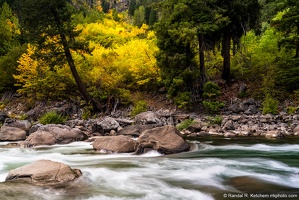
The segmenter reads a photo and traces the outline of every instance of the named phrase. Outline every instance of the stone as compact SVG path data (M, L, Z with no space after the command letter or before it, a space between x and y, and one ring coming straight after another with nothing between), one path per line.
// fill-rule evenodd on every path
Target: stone
M76 179L82 175L82 172L78 169L72 169L68 166L62 163L49 160L39 160L37 161L23 166L10 171L7 176L5 181L10 181L19 180L30 183L40 186L50 186L67 183Z
M27 120L18 120L10 118L7 118L5 121L4 125L7 126L19 128L27 132L28 132L31 127L31 123Z
M125 127L116 133L118 135L125 135L133 137L139 137L143 131L154 128L158 127L160 125L154 124L147 124L145 125L133 125Z
M67 144L76 141L81 141L85 140L89 137L88 136L78 129L72 129L69 127L64 125L54 124L50 124L39 127L37 131L29 135L27 139L23 142L21 142L20 146L23 147L31 147L41 145Z
M198 132L202 131L202 127L205 126L209 125L205 122L202 122L199 118L195 118L197 119L194 119L191 125L190 124L188 128L187 126L187 130L191 131L192 132Z
M0 112L0 113L0 123L4 123L5 119L9 117L5 114L6 113Z
M138 124L144 125L145 124L162 124L161 120L159 119L157 114L156 113L151 111L146 111L148 112L143 112L135 116L135 122Z
M222 128L225 130L235 130L234 122L232 120L228 120L223 126Z
M2 126L0 130L0 141L14 141L25 140L26 138L26 131L25 131L21 129L16 127Z
M252 98L250 98L246 100L242 103L249 105L256 105L256 101Z
M92 128L92 132L99 132L101 134L110 134L108 133L112 130L117 130L118 127L120 127L120 125L114 118L110 117L106 117L102 120L98 120L93 123Z
M139 137L136 144L136 148L135 154L141 154L146 152L150 150L155 150L163 154L171 154L178 153L186 151L188 151L190 148L189 144L179 135L181 133L173 126L162 126L164 127L159 127L147 130L144 131Z
M93 143L93 148L96 150L102 150L107 152L118 153L126 153L133 152L135 151L134 146L135 148L136 141L131 138L132 137L120 135L118 136L102 136L96 137L95 141Z
M233 112L234 113L239 113L241 110L239 106L239 103L236 103L232 104L232 105L228 107L228 110Z

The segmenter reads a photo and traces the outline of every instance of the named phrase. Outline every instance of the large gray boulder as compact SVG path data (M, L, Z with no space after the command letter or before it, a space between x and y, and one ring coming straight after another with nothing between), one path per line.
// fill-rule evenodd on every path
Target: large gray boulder
M116 131L120 125L114 118L110 117L106 117L102 120L97 120L92 123L92 131L93 133L97 132L103 135L106 134L108 134L111 130L115 130Z
M39 127L37 131L30 134L26 140L19 145L22 147L31 147L41 145L67 144L76 141L81 141L85 140L89 137L81 131L77 129L71 129L70 127L63 125L50 124L43 126Z
M126 153L133 152L135 151L134 146L135 148L136 141L131 138L132 137L120 135L118 136L101 136L97 137L93 143L93 148L96 150L101 150L109 152L122 153Z
M144 153L149 150L156 150L161 153L164 154L170 154L179 153L185 151L189 151L190 147L186 141L180 136L178 135L180 134L178 130L173 126L162 126L164 127L152 128L154 129L145 130L140 136L137 141L135 154L140 154Z
M14 141L25 140L26 138L26 132L23 130L19 128L6 126L2 126L0 130L0 141Z
M40 160L35 162L15 169L10 171L7 176L5 181L9 181L18 180L31 183L35 185L42 186L49 186L63 184L74 180L82 175L81 171L78 169L72 169L68 166L62 163L49 160Z
M145 112L143 112L135 116L135 122L138 124L162 124L162 123L158 116L155 112L149 111Z

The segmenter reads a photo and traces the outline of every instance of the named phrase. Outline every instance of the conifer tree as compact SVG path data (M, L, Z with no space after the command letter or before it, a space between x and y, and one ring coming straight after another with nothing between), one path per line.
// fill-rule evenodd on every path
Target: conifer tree
M67 0L18 0L18 4L20 5L20 14L21 23L24 29L24 32L28 38L30 42L38 45L40 49L48 49L53 55L43 55L45 58L53 56L58 57L62 55L67 61L72 73L78 87L79 91L87 103L91 103L94 109L99 110L100 106L88 93L86 87L83 83L77 71L71 52L72 49L75 50L83 47L75 41L75 36L79 33L75 29L74 25L71 21L72 9L70 5ZM48 41L53 38L57 38L54 42L50 43Z

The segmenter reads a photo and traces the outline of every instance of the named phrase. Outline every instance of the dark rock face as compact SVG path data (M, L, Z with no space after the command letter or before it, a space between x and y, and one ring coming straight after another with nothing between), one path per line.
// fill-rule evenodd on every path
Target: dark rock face
M128 136L118 135L120 136L100 136L96 138L93 144L93 148L96 150L102 150L110 152L123 153L135 152L133 151L136 149L134 149L136 142L135 140Z
M25 140L26 138L26 132L23 130L19 128L6 126L2 126L0 130L0 141L12 141Z
M0 123L4 123L5 119L9 117L5 114L6 113L0 112L0 113Z
M87 139L88 138L86 134L77 129L71 129L70 127L63 125L58 125L50 124L43 126L39 127L37 131L31 134L30 135L25 141L20 144L21 147L29 147L41 145L67 144L76 141L82 141Z
M153 129L145 130L140 136L137 141L136 145L136 149L135 153L137 154L141 154L147 151L152 149L164 154L170 154L179 153L185 151L189 151L190 147L180 135L179 137L179 131L173 126L164 126L162 127L155 128Z
M72 169L68 166L62 163L49 160L40 160L35 162L15 169L10 171L7 176L5 181L21 180L22 181L31 183L35 185L42 186L51 186L61 184L63 184L74 180L82 175L81 171L77 169Z

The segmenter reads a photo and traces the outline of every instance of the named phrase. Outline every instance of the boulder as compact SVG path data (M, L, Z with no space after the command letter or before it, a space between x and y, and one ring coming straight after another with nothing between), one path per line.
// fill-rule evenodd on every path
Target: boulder
M163 154L168 154L179 153L185 151L187 151L191 148L181 136L178 135L180 134L178 130L173 126L162 126L164 127L159 127L147 130L144 131L140 136L137 141L135 154L141 154L146 152L147 151L152 149L157 151Z
M114 118L109 117L105 117L103 120L99 120L95 121L93 125L92 126L92 133L97 132L101 134L105 134L110 132L112 130L117 130L120 125Z
M63 125L50 124L43 126L39 127L37 131L29 135L27 139L19 145L22 147L31 147L41 145L67 144L76 141L81 141L85 140L89 137L78 129L71 129L70 127Z
M187 127L187 130L193 132L198 132L202 131L202 127L204 126L208 126L208 123L206 122L201 121L201 119L197 118L193 120L192 124Z
M7 126L19 128L27 132L28 132L31 126L31 123L27 120L20 120L9 118L8 117L5 121L4 125Z
M228 110L234 113L238 113L241 112L241 108L239 107L239 103L237 103L230 105L228 108Z
M134 137L139 137L143 131L146 131L144 130L155 128L159 126L160 125L154 124L148 124L144 125L133 125L125 127L119 131L118 130L117 135L126 135Z
M225 130L235 130L235 126L233 121L232 120L228 120L227 123L226 121L222 128Z
M7 176L5 181L9 181L18 180L31 183L35 185L42 186L51 186L61 184L63 184L74 180L82 175L81 171L78 169L72 169L68 166L62 163L49 160L40 160L33 163L29 164L23 166L10 171Z
M2 126L0 130L0 141L12 141L25 140L26 138L26 132L23 130L19 128L6 126Z
M135 149L134 149L136 142L135 140L128 136L118 135L120 136L102 136L96 137L95 141L93 143L93 148L96 150L103 150L109 152L121 153L125 153L134 152Z
M135 121L138 124L162 124L161 120L159 119L157 114L156 113L151 111L146 111L148 112L143 112L137 115L136 114Z

